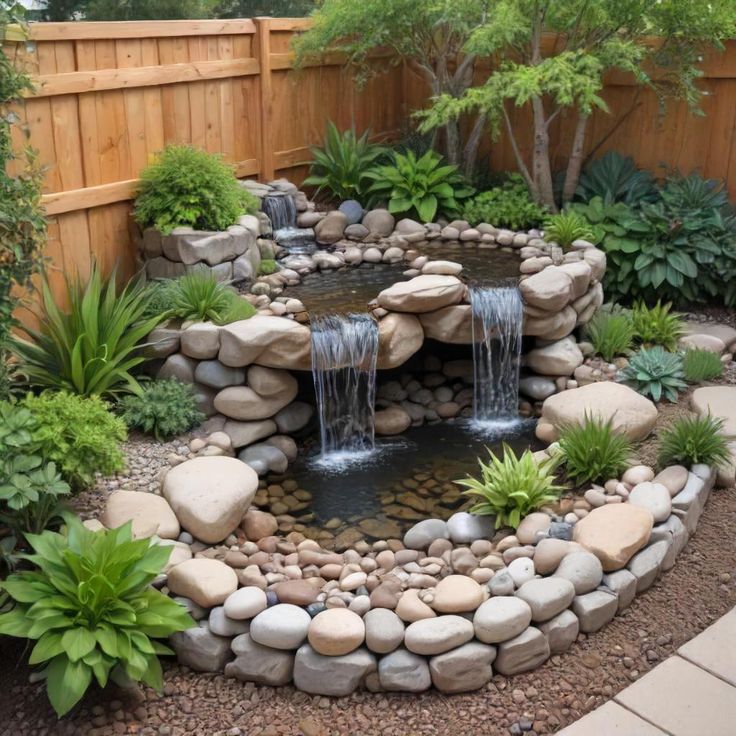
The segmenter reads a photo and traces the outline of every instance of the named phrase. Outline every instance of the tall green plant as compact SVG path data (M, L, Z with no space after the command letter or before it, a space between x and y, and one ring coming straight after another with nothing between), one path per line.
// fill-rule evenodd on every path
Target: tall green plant
M634 330L629 313L623 312L612 312L600 310L593 317L585 328L585 334L593 346L596 353L609 363L616 357L628 355L633 345Z
M635 338L637 342L649 347L658 345L671 352L676 351L679 339L684 333L684 321L681 315L671 312L671 303L663 304L658 300L656 305L650 308L643 302L636 303L630 313Z
M676 419L671 426L662 431L659 437L658 460L661 467L676 464L684 464L688 466L701 463L713 467L722 466L729 462L731 458L726 441L722 433L724 420L709 416L684 416Z
M43 309L37 313L39 326L36 330L25 326L24 331L29 339L14 338L13 348L31 385L46 388L63 389L85 396L95 395L108 396L127 392L140 393L140 386L131 371L145 360L140 348L144 339L161 318L157 315L144 320L147 292L141 283L133 281L118 291L115 270L107 280L95 264L87 282L83 283L79 277L66 277L67 312L59 307L47 281L43 280L41 286Z
M583 169L575 196L587 203L598 196L606 206L620 202L630 205L637 205L644 201L653 201L657 196L655 181L650 173L637 168L633 159L614 151L609 151L600 158L588 162Z
M310 176L304 181L305 185L317 187L316 193L326 193L331 199L342 200L354 199L363 202L372 181L367 173L387 151L385 147L370 143L368 130L358 137L354 129L350 129L341 133L331 120L328 124L323 147L310 147L313 159L310 169Z
M548 217L545 221L545 238L551 242L555 242L564 249L569 249L576 240L580 239L590 241L595 238L595 234L586 219L580 214L572 210L566 210Z
M68 515L66 532L62 534L46 531L39 535L28 535L26 539L35 552L23 557L35 570L11 575L1 586L17 604L12 610L0 615L0 633L37 641L29 657L30 665L43 665L48 697L58 715L62 716L78 703L94 678L104 688L110 679L121 684L139 680L160 691L162 685L162 673L158 655L174 653L158 640L195 625L183 607L150 585L168 561L172 547L152 544L149 539L133 540L130 522L120 528L103 532L91 532L75 517Z

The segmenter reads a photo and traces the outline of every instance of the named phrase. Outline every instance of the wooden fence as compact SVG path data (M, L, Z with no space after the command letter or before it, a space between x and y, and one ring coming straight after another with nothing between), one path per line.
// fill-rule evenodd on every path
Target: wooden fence
M94 257L106 271L119 262L123 275L130 275L136 266L129 226L130 203L140 170L168 143L188 143L222 155L235 165L238 176L269 180L279 175L303 179L310 145L322 141L327 121L373 131L375 138L395 139L403 119L403 69L392 64L379 52L371 62L387 72L359 91L337 57L294 73L289 48L292 35L305 27L307 21L268 18L252 20L227 20L32 24L28 39L10 35L11 52L23 57L37 87L20 112L45 171L44 203L50 222L47 254L56 268L51 271L55 289L61 295L61 273L87 272Z

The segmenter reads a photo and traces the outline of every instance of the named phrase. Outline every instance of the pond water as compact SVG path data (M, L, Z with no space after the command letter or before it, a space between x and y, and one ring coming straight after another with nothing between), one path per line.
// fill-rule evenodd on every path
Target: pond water
M461 495L461 488L451 481L479 472L477 457L488 458L487 448L499 454L505 441L519 453L528 447L534 450L542 447L533 435L534 421L520 421L492 433L479 431L467 420L456 420L410 429L402 437L378 439L374 453L329 460L327 464L320 461L318 445L306 448L284 476L269 478L269 489L263 489L255 499L266 510L293 515L296 522L321 533L320 542L327 546L349 540L399 537L416 522L430 517L447 518L456 511L471 505L470 500ZM301 501L300 508L283 508L298 505L288 500L292 493Z

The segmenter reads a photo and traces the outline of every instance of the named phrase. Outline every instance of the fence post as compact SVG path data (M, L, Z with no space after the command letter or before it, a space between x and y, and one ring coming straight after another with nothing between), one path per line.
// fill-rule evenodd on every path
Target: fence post
M254 19L257 29L257 49L260 68L260 127L261 151L260 180L265 181L273 180L275 176L274 161L274 146L272 122L273 108L272 72L270 62L271 44L270 46L271 19L267 17L259 17Z

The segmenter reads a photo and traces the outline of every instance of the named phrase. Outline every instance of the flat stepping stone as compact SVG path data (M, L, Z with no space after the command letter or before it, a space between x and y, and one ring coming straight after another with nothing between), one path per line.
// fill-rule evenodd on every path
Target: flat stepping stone
M685 335L695 334L708 335L721 339L728 348L736 341L736 329L728 325L717 323L703 323L691 321L685 321Z
M590 736L594 733L598 736L666 736L665 732L647 722L638 716L614 702L610 701L569 726L558 732L557 736Z
M701 416L710 415L724 420L723 433L729 437L736 437L736 387L726 386L709 386L696 389L691 396L691 406L694 411Z
M732 644L736 639L736 609L733 609L696 637L682 646L677 652L684 658L724 680L730 683L736 687L736 659L733 652Z

